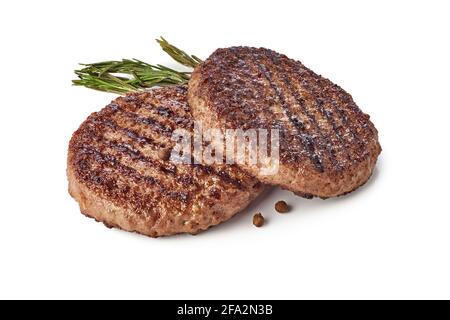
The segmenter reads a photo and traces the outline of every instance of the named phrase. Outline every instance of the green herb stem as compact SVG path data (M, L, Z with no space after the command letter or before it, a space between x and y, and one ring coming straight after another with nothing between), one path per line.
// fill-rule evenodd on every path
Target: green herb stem
M118 61L108 61L86 64L80 64L84 67L74 72L79 78L72 81L75 86L82 86L96 90L120 94L147 89L156 86L175 85L186 84L190 78L190 72L183 72L161 65L154 65L135 59L125 59ZM201 60L195 56L187 54L169 43L162 37L157 41L165 52L166 52L176 61L186 66L193 68L199 64Z

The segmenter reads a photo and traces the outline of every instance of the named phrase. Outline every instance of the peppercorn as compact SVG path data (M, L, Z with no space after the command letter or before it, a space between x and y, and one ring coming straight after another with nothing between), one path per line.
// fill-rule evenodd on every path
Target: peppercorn
M289 211L289 207L285 201L278 201L275 205L275 210L280 213L285 213Z
M253 216L253 224L257 227L262 227L264 224L265 220L261 213L258 213Z

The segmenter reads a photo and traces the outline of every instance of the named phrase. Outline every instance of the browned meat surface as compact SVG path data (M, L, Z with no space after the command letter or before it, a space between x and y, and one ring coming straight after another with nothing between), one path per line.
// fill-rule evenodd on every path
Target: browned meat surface
M79 203L82 213L104 223L109 226L137 232L154 237L186 232L194 234L227 220L247 206L262 190L262 185L248 174L233 166L221 165L211 166L175 164L169 161L170 151L174 144L171 140L171 133L177 128L192 129L192 120L190 109L186 101L186 87L180 86L156 89L145 92L137 93L118 98L101 111L90 116L73 135L69 145L68 164L69 192Z
M247 129L251 128L280 129L280 169L277 175L260 175L257 165L241 165L242 168L265 183L277 185L307 197L318 196L325 198L345 194L365 183L372 173L381 148L379 144L377 131L367 115L360 110L350 95L338 86L310 70L301 63L268 49L243 47L234 47L215 51L204 63L197 67L189 84L188 98L195 119L203 122L204 127Z

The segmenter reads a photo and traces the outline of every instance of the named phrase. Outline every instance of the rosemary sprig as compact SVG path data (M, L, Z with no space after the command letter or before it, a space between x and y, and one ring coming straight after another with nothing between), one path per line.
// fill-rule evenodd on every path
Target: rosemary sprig
M79 70L74 70L79 79L73 80L73 85L82 86L96 90L122 94L129 92L137 91L156 86L175 85L188 83L190 76L190 72L182 72L160 65L154 65L135 59L125 59L118 61L109 61L87 64L80 64L84 67ZM194 67L202 61L195 56L191 56L167 42L162 36L161 40L157 40L165 52L166 52L176 61L186 66Z
M187 82L190 77L189 73L176 71L172 69L159 65L151 65L136 59L131 60L127 59L119 61L110 61L88 64L82 64L84 68L75 71L79 79L73 80L73 84L86 87L97 90L122 94L133 91L136 91L156 86L183 84Z
M194 68L203 61L194 55L190 55L183 51L172 45L168 42L161 36L160 39L156 39L156 40L164 51L171 56L174 60L183 65L189 67Z

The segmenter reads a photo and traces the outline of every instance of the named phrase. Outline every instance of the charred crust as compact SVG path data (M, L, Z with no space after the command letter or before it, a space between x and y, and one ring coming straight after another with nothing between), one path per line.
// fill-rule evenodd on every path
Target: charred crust
M188 97L195 117L207 122L209 126L233 129L242 129L259 128L280 130L280 165L285 176L264 177L259 175L257 169L248 165L240 166L268 184L279 185L295 192L302 193L309 198L313 195L324 197L336 196L347 192L362 184L369 178L381 149L378 142L378 132L368 116L362 112L347 92L329 80L313 72L301 63L269 49L245 47L233 47L217 50L203 63L196 68L189 83Z
M177 165L168 161L168 156L175 142L171 140L171 133L178 128L191 128L193 120L186 99L186 86L175 86L156 89L127 95L116 99L101 111L91 115L73 135L69 144L68 169L71 195L79 202L83 213L102 222L106 225L155 236L184 232L193 233L198 232L229 218L247 205L263 188L253 188L258 180L234 166ZM227 209L228 202L222 203L238 192L241 193L238 203ZM201 209L207 204L214 210L223 207L224 213L215 216L208 210ZM112 209L116 214L107 212Z

